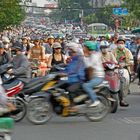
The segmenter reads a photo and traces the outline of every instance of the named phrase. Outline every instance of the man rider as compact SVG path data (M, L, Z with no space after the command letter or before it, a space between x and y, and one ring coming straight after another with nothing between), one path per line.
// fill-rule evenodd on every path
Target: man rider
M117 41L117 47L114 51L113 49L113 53L116 58L118 62L123 61L126 63L126 66L130 75L131 75L131 74L133 71L133 64L134 66L133 56L130 50L125 47L125 39L123 38L119 38ZM120 104L120 106L124 106L125 107L129 106L129 104L123 100L123 95L121 94L119 94Z
M31 77L31 72L30 63L27 58L22 52L23 51L22 49L22 45L18 43L17 42L14 46L14 49L16 56L15 55L12 61L13 65L13 68L8 71L7 73L12 74L14 74L17 78L18 79L24 83L28 83Z
M11 60L10 55L5 51L4 46L3 44L0 44L0 65L3 65L9 63Z

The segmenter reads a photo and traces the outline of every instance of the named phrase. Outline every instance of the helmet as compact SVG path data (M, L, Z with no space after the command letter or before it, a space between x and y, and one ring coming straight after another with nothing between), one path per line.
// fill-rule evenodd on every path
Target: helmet
M117 41L118 44L119 41L123 41L125 44L126 40L125 37L119 37Z
M108 40L111 39L111 35L110 34L106 34L105 38Z
M21 51L23 50L23 48L21 44L22 43L17 42L13 44L13 49L17 49Z
M8 37L4 36L2 38L3 43L4 42L10 43L10 41Z
M55 39L54 36L50 35L49 37L48 35L48 39Z
M58 48L62 48L60 43L56 42L52 44L52 48L54 49Z
M73 35L69 34L67 34L66 37L67 40L73 40Z
M109 45L108 41L101 41L100 44L100 48L105 48L109 47Z
M97 43L92 41L86 41L83 45L91 51L98 49L97 48Z

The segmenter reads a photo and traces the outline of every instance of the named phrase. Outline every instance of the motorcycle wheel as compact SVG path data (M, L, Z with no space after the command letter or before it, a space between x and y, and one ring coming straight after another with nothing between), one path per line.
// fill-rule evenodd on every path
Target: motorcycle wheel
M22 110L20 112L15 115L11 115L11 117L15 120L13 121L18 122L22 120L25 116L27 112L27 108L25 102L20 99L16 99L13 103L16 107L17 109Z
M40 97L36 98L35 98L31 100L28 104L27 115L27 119L32 123L36 125L40 125L45 123L49 121L50 120L52 116L52 112L50 104L46 101L46 98Z
M111 106L110 111L112 113L116 113L118 108L118 94L111 94L111 98L115 99L116 101L115 102L111 102Z
M108 99L104 96L102 95L98 95L98 101L99 99L101 103L100 103L99 107L97 106L98 107L93 107L91 108L87 107L87 111L85 115L87 119L93 122L97 122L102 120L102 119L106 117L106 116L109 112L110 107L108 106L110 106L109 103Z

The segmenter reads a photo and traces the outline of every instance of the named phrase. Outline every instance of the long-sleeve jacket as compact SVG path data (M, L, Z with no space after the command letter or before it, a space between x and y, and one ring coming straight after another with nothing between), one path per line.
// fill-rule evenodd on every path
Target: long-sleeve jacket
M78 56L80 55L73 57L72 59L68 64L64 72L65 72L69 75L68 78L68 83L81 82L79 81L85 80L85 70L84 72L85 68L84 62L82 56Z
M20 54L16 56L13 58L13 67L14 65L13 71L14 75L20 80L26 83L27 82L30 80L31 76L31 71L30 64L26 56L22 54Z

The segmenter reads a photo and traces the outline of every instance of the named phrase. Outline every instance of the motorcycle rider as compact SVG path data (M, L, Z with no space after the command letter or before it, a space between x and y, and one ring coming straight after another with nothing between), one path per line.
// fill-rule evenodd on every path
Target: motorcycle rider
M125 47L125 41L126 43L125 38L120 37L117 41L117 48L113 50L113 53L117 60L119 62L121 58L124 58L124 60L127 66L127 68L130 74L133 72L133 68L134 64L133 56L130 50Z
M0 44L0 65L3 65L10 62L11 60L10 55L5 51L4 46L3 44Z
M100 49L102 54L101 59L103 63L106 62L112 62L116 64L118 64L118 63L115 57L112 52L109 51L109 43L106 41L101 41L100 44Z
M13 65L13 68L7 71L9 72L6 73L10 74L14 74L17 78L19 80L23 82L24 83L28 83L30 80L31 76L31 72L30 63L27 58L22 52L23 51L22 49L22 45L20 43L16 43L14 46L14 50L16 54L16 57L15 55L12 61Z
M133 56L129 49L128 50L125 46L125 39L121 37L121 38L118 39L117 43L117 47L114 51L113 49L113 53L117 60L119 62L121 58L125 59L122 61L125 61L127 69L130 75L131 75L131 74L133 71L133 64L134 66ZM120 106L127 107L129 106L129 104L123 100L123 95L119 94Z
M92 89L96 86L97 86L103 82L105 76L104 69L102 64L101 57L100 53L95 51L96 49L96 44L94 42L90 41L86 41L84 44L83 51L84 49L84 56L85 56L84 60L86 68L90 70L88 71L92 71L90 75L90 78L88 82L87 80L87 82L83 84L83 88L89 96L91 98L92 102L89 106L90 107L95 107L99 105L100 103L100 102L97 98L95 91Z

